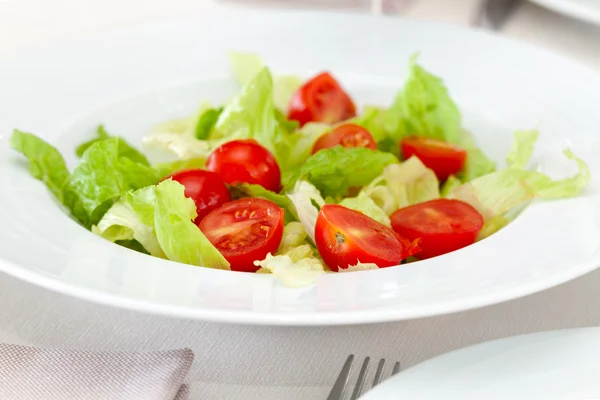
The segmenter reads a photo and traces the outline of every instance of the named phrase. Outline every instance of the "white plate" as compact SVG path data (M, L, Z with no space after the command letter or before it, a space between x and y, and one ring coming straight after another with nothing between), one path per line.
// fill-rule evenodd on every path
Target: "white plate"
M324 68L336 73L355 98L364 103L388 104L404 80L408 56L420 50L424 66L443 77L463 111L466 128L475 132L484 150L499 161L507 154L512 130L539 125L543 132L534 159L545 171L569 175L574 169L560 154L567 145L589 162L595 177L600 177L600 112L600 79L589 70L545 51L492 35L444 25L348 14L263 12L238 13L218 13L121 30L18 54L0 62L0 132L3 142L0 146L0 270L63 293L114 306L180 317L255 324L310 325L351 324L417 318L485 306L529 294L575 278L597 267L600 262L599 196L597 180L580 198L534 204L501 232L468 248L437 258L397 268L323 276L314 288L288 289L269 276L196 268L138 254L110 243L83 229L61 212L43 185L29 176L20 157L6 147L12 127L36 133L55 143L74 165L73 147L91 135L98 123L138 144L152 124L193 112L202 100L223 101L235 92L226 55L230 49L260 52L276 72L309 74Z
M600 25L600 1L596 0L529 0L541 6L562 14L584 21L598 25Z
M454 399L469 400L494 399L595 400L600 399L600 381L597 374L600 369L600 328L587 328L539 333L494 341L459 350L436 358L402 372L386 381L363 396L362 400L414 399L425 400Z

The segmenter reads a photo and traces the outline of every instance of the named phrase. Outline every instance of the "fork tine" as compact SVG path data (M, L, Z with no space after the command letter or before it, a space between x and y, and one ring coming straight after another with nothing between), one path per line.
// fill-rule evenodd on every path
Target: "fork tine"
M346 360L342 369L332 388L327 400L342 400L343 398L347 383L348 378L352 367L354 356L352 353Z
M366 357L363 362L361 369L359 373L355 387L351 396L350 400L356 400L361 395L363 386L366 376L369 367L370 357Z
M396 374L400 371L400 366L401 368L400 362L396 362L393 368L392 375L392 376Z
M383 371L383 368L385 363L385 359L381 358L379 361L376 372L374 378L373 382L372 387L374 387L380 383Z

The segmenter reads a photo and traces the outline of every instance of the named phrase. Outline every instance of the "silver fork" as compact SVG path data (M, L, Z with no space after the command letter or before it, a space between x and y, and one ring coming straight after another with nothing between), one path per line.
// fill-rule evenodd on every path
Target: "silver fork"
M345 362L340 373L337 378L327 399L328 400L343 400L346 390L348 387L348 379L352 369L354 359L354 355L352 353ZM369 367L370 361L370 357L366 357L363 362L355 385L351 395L350 400L356 400L362 393L362 391ZM380 359L378 363L371 387L374 387L380 383L382 378L385 363L385 359ZM393 376L400 371L400 363L396 362L393 367L391 375Z

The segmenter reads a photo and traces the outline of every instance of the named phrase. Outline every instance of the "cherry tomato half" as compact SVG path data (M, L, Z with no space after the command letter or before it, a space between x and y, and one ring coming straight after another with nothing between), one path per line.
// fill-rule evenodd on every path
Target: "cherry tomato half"
M458 146L438 140L421 137L412 136L402 140L401 145L402 154L406 160L414 155L420 159L426 167L432 169L440 180L445 180L451 175L461 171L466 161L467 153L464 149Z
M436 199L399 209L391 215L392 228L401 235L411 240L421 239L420 246L422 251L416 255L417 258L424 259L433 257L457 250L474 243L484 223L484 219L478 211L470 205L462 201L449 199Z
M364 263L374 263L381 268L398 265L404 259L419 251L418 241L411 242L397 234L391 229L357 211L338 205L324 205L321 209L318 216L315 231L315 242L322 258L332 271L336 271L340 268L344 269L351 265L355 265L359 262Z
M197 224L211 211L219 207L225 203L231 201L231 196L226 186L219 176L215 173L198 169L190 169L176 172L164 179L171 179L178 182L185 187L184 194L195 202L197 212L197 216L194 222Z
M349 123L338 126L330 132L324 134L313 144L312 153L313 154L320 150L333 147L340 145L346 148L353 148L362 147L374 150L377 150L377 145L371 134L364 128L355 124Z
M252 139L247 139L243 140L236 140L228 142L215 149L209 156L206 163L207 169L218 174L227 183L232 185L242 183L258 184L271 191L278 192L281 188L281 174L280 169L274 156L265 148Z
M323 72L308 81L295 92L290 101L288 109L288 119L298 121L301 126L312 121L334 124L356 116L356 109L352 100L349 96L343 89L333 76L326 72Z
M255 272L260 268L253 264L255 260L263 260L268 253L275 253L281 242L283 233L284 210L271 201L258 198L245 198L227 203L207 215L201 222L199 226L208 239L221 253L231 265L231 270L245 272Z

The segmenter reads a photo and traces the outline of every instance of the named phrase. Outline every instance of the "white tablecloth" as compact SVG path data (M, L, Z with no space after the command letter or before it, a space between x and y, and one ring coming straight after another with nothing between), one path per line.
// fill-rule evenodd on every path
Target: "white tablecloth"
M351 353L400 361L406 367L448 351L483 341L517 334L551 329L600 325L600 270L574 281L532 296L492 307L447 316L404 322L362 326L325 328L275 328L228 325L172 319L141 314L93 304L41 289L0 273L0 341L36 346L117 350L147 350L189 347L196 353L196 360L189 377L192 399L320 399L325 397L346 356ZM0 0L0 53L82 32L197 12L216 5L209 0ZM571 56L600 71L600 28L566 18L526 3L505 27L502 33L534 42ZM406 14L411 17L468 24L478 0L414 0ZM235 7L236 2L227 2L226 7Z

